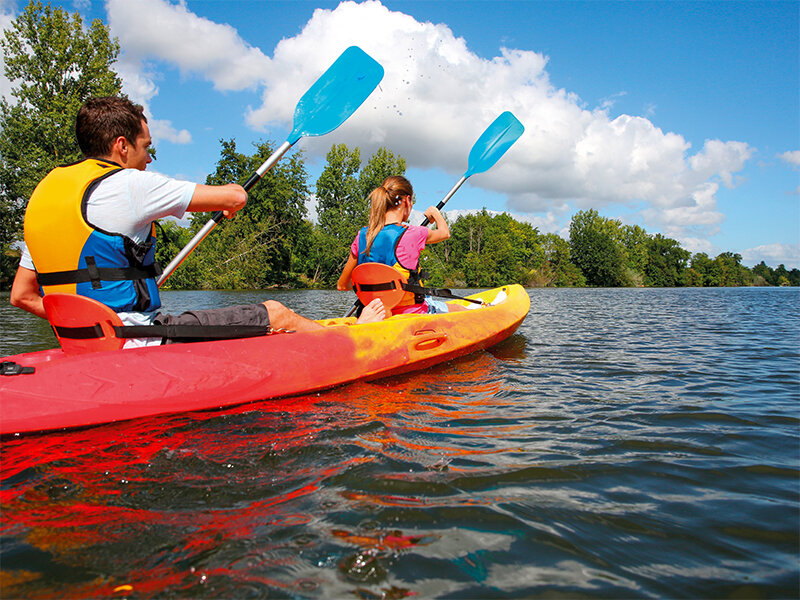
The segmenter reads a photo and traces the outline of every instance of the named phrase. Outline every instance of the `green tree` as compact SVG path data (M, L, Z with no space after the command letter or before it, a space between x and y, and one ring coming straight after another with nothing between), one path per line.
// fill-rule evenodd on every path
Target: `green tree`
M108 28L99 20L94 20L87 29L78 13L70 14L60 8L54 8L37 0L30 2L24 10L11 24L0 41L4 56L6 77L13 82L11 97L0 100L0 247L0 290L8 286L16 266L12 244L20 239L24 207L36 184L54 167L76 161L81 157L74 134L75 117L80 106L87 97L120 94L121 80L112 68L118 56L119 43L109 35Z
M600 216L595 209L580 211L572 218L570 226L570 243L571 259L582 272L589 286L616 287L625 286L630 283L626 275L627 258L623 245L617 241L620 223Z
M369 213L368 196L375 188L379 187L386 178L391 175L404 175L406 170L406 162L404 158L395 155L385 148L381 147L370 158L360 173L358 180L358 194L357 199L363 199L363 216L361 220L364 224L368 219Z
M551 285L557 287L581 287L586 285L585 277L580 270L570 259L570 246L568 242L554 233L548 233L540 237L540 245L545 259L544 263L531 275L538 278L537 285Z
M676 240L664 237L658 233L647 241L647 260L644 272L646 285L654 287L674 287L684 285L684 273L691 253L681 248Z
M719 266L720 279L718 285L726 287L733 287L745 285L748 281L748 276L752 275L747 269L741 265L741 255L730 252L724 252L717 256L715 261Z
M362 195L358 180L358 175L361 165L360 148L350 150L343 143L332 147L326 156L326 164L316 183L317 221L322 232L333 237L342 243L349 243L354 235L354 225L366 223L367 212L365 199Z
M753 267L752 271L754 279L754 285L774 285L774 271L762 261Z
M644 283L644 278L648 263L648 246L651 236L641 227L637 225L627 225L620 228L620 234L621 242L625 250L627 261L627 277L634 283L638 285Z
M779 266L775 269L774 274L774 285L781 286L785 286L790 285L790 274L786 269L784 264L779 264Z
M788 272L787 278L789 285L794 286L800 286L800 269L794 268Z
M296 263L294 254L306 229L304 225L307 175L301 153L295 153L276 165L248 192L248 204L231 219L224 221L196 248L167 282L168 287L175 288L224 289L260 289L277 285L296 285L299 277L291 268ZM242 184L274 151L270 143L264 142L258 143L254 154L248 155L239 152L234 141L221 140L221 155L214 173L207 178L206 184L213 185L235 182ZM188 235L192 235L208 221L209 214L196 213L191 216L191 226ZM177 238L182 242L188 234L180 234Z
M460 216L451 227L451 239L431 247L431 252L440 257L446 254L451 267L448 271L448 278L470 287L491 287L508 283L527 284L530 278L531 265L534 258L540 252L538 231L528 223L518 222L505 213L492 216L484 209L479 213Z
M691 269L696 275L692 274L692 282L699 287L715 287L719 286L721 280L720 275L719 264L713 260L705 253L696 253L691 260Z
M360 148L348 149L345 144L333 145L326 157L328 161L316 183L318 227L310 238L313 243L303 243L301 263L307 266L304 271L308 282L312 285L333 285L347 260L348 250L359 229L368 223L369 209L367 195L389 175L405 173L406 161L383 148L378 149L361 169Z

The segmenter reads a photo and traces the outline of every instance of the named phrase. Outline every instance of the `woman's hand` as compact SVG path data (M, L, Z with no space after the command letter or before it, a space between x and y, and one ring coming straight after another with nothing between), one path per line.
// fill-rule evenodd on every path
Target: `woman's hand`
M449 239L450 235L449 227L442 214L438 208L434 206L430 206L424 213L428 220L436 225L436 229L429 229L426 241L426 244L434 244Z

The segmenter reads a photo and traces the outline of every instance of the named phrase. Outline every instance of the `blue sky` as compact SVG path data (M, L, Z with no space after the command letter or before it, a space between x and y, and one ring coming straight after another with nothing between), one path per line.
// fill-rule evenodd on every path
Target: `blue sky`
M295 102L347 45L360 45L387 69L381 86L339 130L320 138L304 138L294 147L306 152L312 188L330 145L344 142L368 155L382 145L407 159L419 203L436 204L464 171L470 147L497 114L510 109L524 124L527 132L489 172L472 176L446 207L451 218L463 211L481 209L504 211L567 238L570 218L579 209L595 208L603 215L678 239L684 248L713 256L726 250L741 253L745 262L800 267L800 8L799 2L688 2L390 1L352 2L193 0L180 3L161 0L55 1L56 5L108 23L122 45L120 65L127 93L147 107L159 155L154 168L169 175L202 181L213 169L219 153L219 138L235 138L242 150L261 138L281 143L289 133ZM0 0L4 24L25 4Z

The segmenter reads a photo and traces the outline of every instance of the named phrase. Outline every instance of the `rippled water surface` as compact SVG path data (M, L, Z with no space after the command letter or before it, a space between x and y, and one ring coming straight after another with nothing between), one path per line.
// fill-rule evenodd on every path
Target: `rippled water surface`
M2 440L0 595L5 598L356 598L683 597L792 598L800 596L800 296L797 289L547 290L531 290L532 311L513 337L492 349L415 374L371 383L360 383L309 396L251 404L213 412L181 414ZM54 345L46 326L7 305L7 296L0 297L3 332L0 356ZM351 300L334 292L276 292L271 296L314 318L341 315ZM261 295L214 293L167 293L165 304L170 311L251 301Z

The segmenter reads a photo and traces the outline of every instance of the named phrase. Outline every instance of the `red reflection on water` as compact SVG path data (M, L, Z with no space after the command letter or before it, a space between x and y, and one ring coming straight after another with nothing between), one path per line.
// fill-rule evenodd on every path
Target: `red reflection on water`
M385 531L380 531L367 534L361 534L350 532L346 530L335 529L330 532L336 537L342 539L348 543L364 548L368 548L373 547L382 550L395 550L407 549L416 546L429 544L438 539L439 535L403 535L401 531L397 530Z
M488 444L464 445L464 439L508 436L523 429L523 424L492 425L490 433L484 422L514 402L502 396L513 388L497 375L498 361L489 353L481 353L469 358L408 377L385 380L372 385L362 385L358 406L369 418L384 422L386 427L360 438L357 442L372 450L379 448L382 455L402 459L405 455L438 457L429 467L438 471L437 463L455 471L459 468L448 466L450 459L461 456L484 455L505 450L488 448Z
M498 359L485 352L413 375L370 383L360 383L315 395L249 404L220 411L163 416L76 430L3 439L1 452L0 533L50 555L39 564L26 564L24 568L0 567L0 579L5 595L60 597L117 597L130 591L144 595L205 585L216 578L282 588L293 587L290 563L297 561L296 554L286 555L286 545L271 547L252 569L215 564L208 558L223 545L269 539L263 528L304 528L324 511L316 497L330 479L356 466L387 458L407 460L435 471L453 469L447 465L453 457L488 453L463 441L488 434L485 428L474 425L508 401L501 397L509 388L497 375ZM437 536L399 531L355 533L339 528L327 531L335 539L359 547L394 551L434 542ZM424 502L412 496L381 495L346 488L335 493L345 503L407 506ZM92 580L66 584L53 579L51 563L104 575ZM341 442L362 449L341 455L329 456ZM493 425L491 435L507 435L519 426ZM315 443L321 450L303 455ZM277 571L285 578L267 577Z

